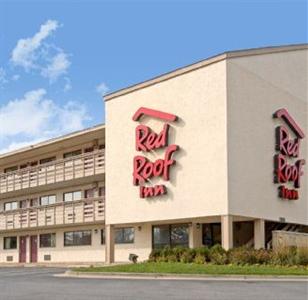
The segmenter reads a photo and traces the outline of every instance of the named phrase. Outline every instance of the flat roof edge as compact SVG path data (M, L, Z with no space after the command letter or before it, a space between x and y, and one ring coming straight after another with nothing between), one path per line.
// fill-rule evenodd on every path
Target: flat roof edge
M77 131L70 133L57 137L46 140L32 145L27 146L14 150L0 154L0 160L5 158L11 156L25 152L43 147L56 143L66 140L89 133L94 131L103 129L105 128L105 124L100 124L88 128Z
M279 46L273 46L258 48L247 49L231 51L225 52L208 58L186 66L182 67L176 69L158 76L116 91L108 94L103 97L104 101L106 102L118 97L153 85L190 72L221 61L228 59L240 57L260 55L275 53L293 51L303 50L308 49L308 43L304 44L300 44Z

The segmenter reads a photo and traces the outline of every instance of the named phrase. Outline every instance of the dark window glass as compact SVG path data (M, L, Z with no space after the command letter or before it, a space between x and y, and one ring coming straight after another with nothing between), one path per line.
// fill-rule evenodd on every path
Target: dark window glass
M19 203L19 207L23 209L28 207L27 206L28 201L26 200L21 200Z
M157 226L153 226L153 246L155 249L158 248L162 248L166 246L170 246L170 226L168 225L161 225Z
M171 242L171 246L181 246L188 247L189 243L188 225L186 224L182 224L178 225L171 225L170 232Z
M85 231L64 232L64 246L76 246L91 245L91 230L87 230Z
M9 167L4 169L4 173L6 173L13 172L18 170L18 166L11 166L13 167Z
M115 243L119 244L134 243L134 228L116 228L115 231Z
M51 233L47 234L41 234L40 237L40 248L43 248L56 247L56 234L54 233Z
M94 151L94 149L95 148L92 147L84 149L84 153L89 153Z
M103 228L101 231L101 244L104 245L105 243L105 231Z
M163 225L153 226L153 246L155 249L158 248L162 248L167 246L172 247L179 246L188 247L189 243L189 239L188 226L187 224L174 224L172 225Z
M105 195L105 187L99 187L99 195L100 197L104 197Z
M68 152L63 154L63 158L69 158L75 156L81 155L82 154L82 150L76 150L74 151Z
M91 189L89 189L85 190L85 198L93 198L94 197L95 189L93 188Z
M17 237L4 237L4 249L17 249Z
M40 160L39 163L40 161L40 165L48 163L56 160L56 157L48 157L50 158L45 158Z
M203 234L203 245L208 246L212 246L216 244L221 244L221 224L219 223L206 223L208 224L203 224L202 228Z
M33 198L31 199L30 200L30 207L33 207L38 206L38 199L37 198Z

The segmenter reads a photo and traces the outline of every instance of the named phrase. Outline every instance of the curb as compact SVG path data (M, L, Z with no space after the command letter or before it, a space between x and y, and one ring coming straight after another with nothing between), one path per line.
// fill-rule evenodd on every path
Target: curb
M111 279L134 280L171 280L202 281L272 281L295 282L308 282L308 276L287 276L279 275L275 276L263 275L257 276L259 275L201 275L179 274L171 274L149 273L126 273L114 272L110 273L88 272L83 272L67 271L62 274L55 274L54 277L69 278L74 278L97 279Z

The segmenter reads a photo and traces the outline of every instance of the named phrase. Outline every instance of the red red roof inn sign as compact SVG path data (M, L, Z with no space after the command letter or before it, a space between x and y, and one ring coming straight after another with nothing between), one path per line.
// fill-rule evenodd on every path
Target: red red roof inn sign
M166 122L174 122L178 118L172 114L143 107L140 107L133 116L133 121L138 121L144 115L152 118L159 119L165 122L160 133L155 133L152 129L147 126L140 124L136 127L135 134L136 151L143 152L147 152L154 151L161 148L165 148L164 159L157 159L156 161L152 162L142 155L138 155L134 157L133 166L133 184L140 186L140 197L143 198L152 197L162 195L167 193L166 187L162 184L151 186L145 186L145 183L149 183L150 179L154 177L160 177L165 181L169 181L170 168L175 164L175 160L171 158L176 150L180 149L176 144L169 145L168 137L169 131L169 124Z
M304 174L303 167L305 163L305 159L298 159L300 155L300 141L306 136L299 126L291 116L286 109L281 109L274 113L273 117L281 119L288 125L288 128L284 126L278 126L276 129L276 151L279 151L274 157L274 182L280 185L278 189L280 199L295 200L299 199L299 194L298 190L301 184L301 178ZM295 139L290 139L289 129L291 129L296 137ZM292 188L288 188L285 184L292 184Z

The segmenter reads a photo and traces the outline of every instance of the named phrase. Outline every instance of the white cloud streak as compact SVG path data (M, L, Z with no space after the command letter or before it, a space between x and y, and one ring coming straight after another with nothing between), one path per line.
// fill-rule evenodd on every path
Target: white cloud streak
M57 54L51 59L51 63L45 68L43 68L41 73L43 77L47 77L52 82L56 81L60 76L66 74L69 67L71 63L70 62L67 55L63 52Z
M50 34L56 30L59 26L58 22L54 20L49 20L41 26L39 31L32 37L24 39L20 39L17 43L16 47L12 50L11 60L14 65L23 67L26 71L37 67L35 62L37 58L37 54L36 51L41 47L42 43Z
M109 91L109 87L106 85L107 84L103 82L101 83L96 87L96 91L101 95L104 96Z
M49 20L41 25L40 30L31 37L18 40L16 47L13 50L11 54L11 61L14 66L22 67L26 72L35 71L44 77L49 79L50 83L54 83L58 78L66 74L71 64L69 57L62 49L47 43L46 41L59 27L58 21L54 20Z
M75 102L67 102L64 106L57 105L53 100L46 98L46 92L43 88L27 92L21 99L10 100L7 104L0 107L0 121L1 119L0 135L2 142L2 149L0 149L2 153L7 150L12 150L18 147L35 143L36 142L58 136L84 128L86 121L90 120L85 106ZM8 144L4 145L3 141L8 141L12 141Z

